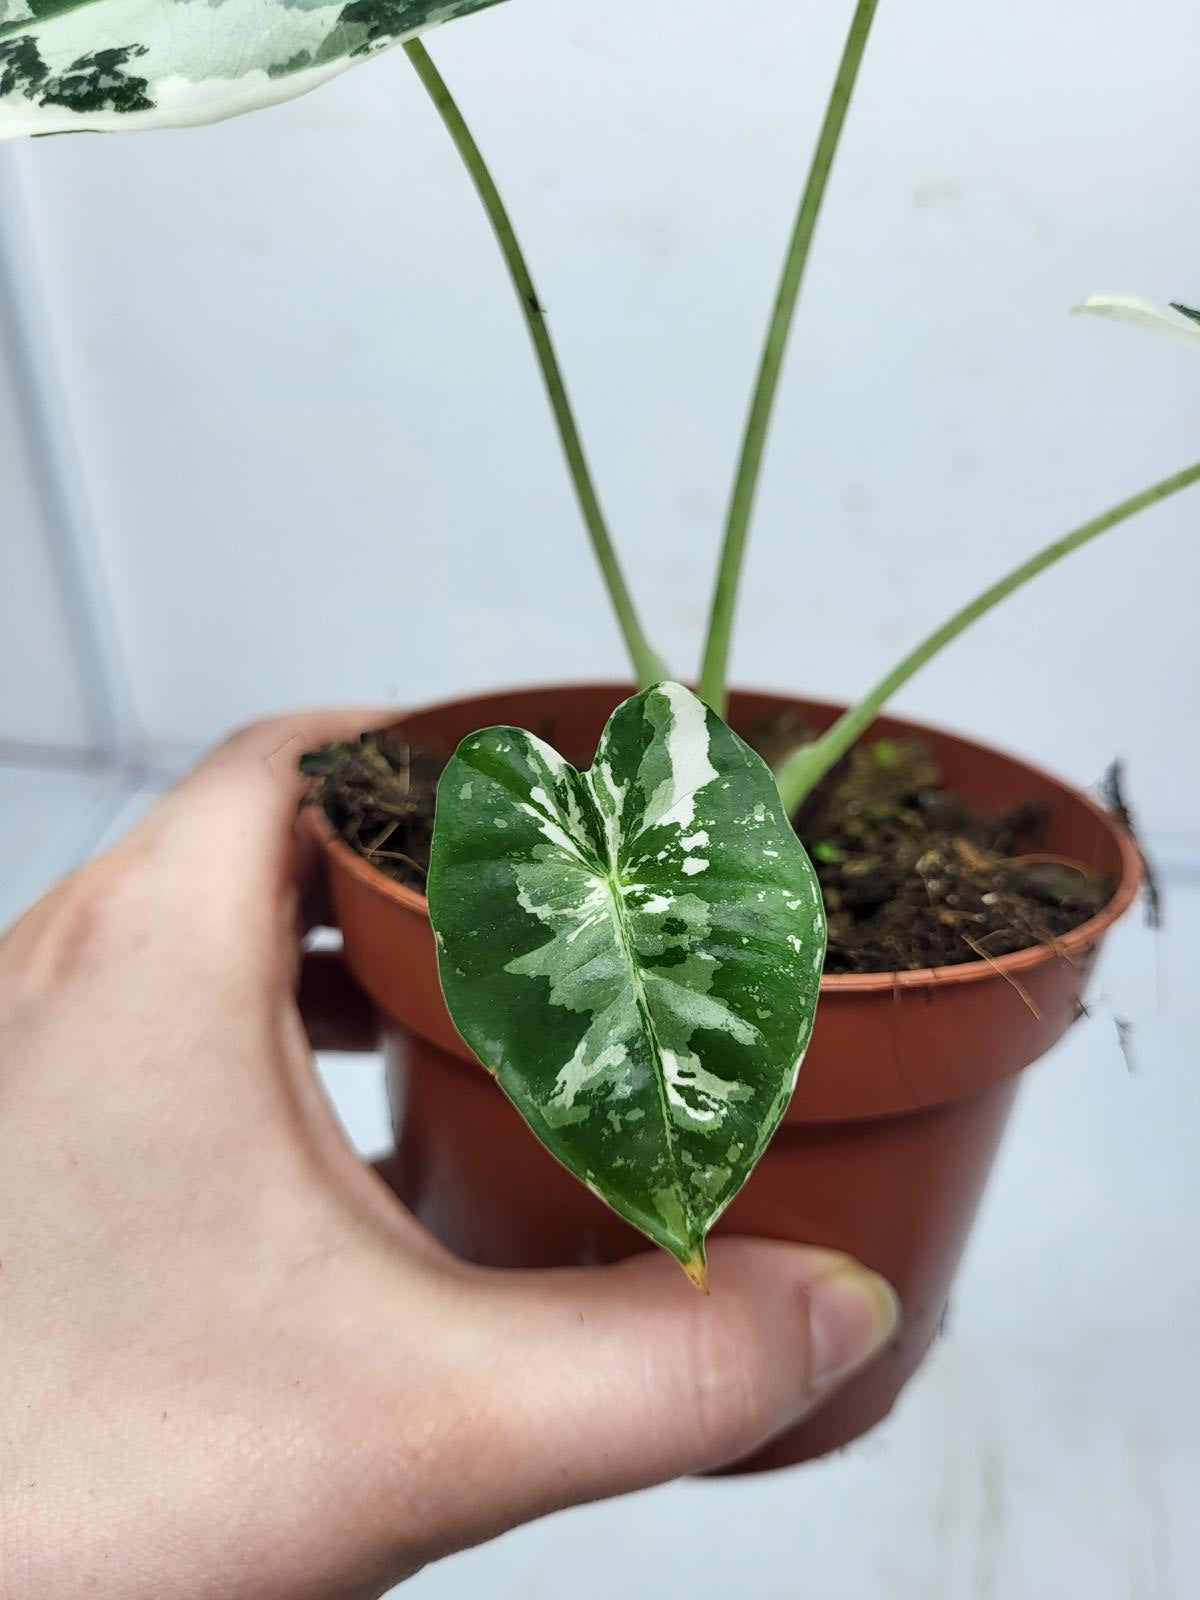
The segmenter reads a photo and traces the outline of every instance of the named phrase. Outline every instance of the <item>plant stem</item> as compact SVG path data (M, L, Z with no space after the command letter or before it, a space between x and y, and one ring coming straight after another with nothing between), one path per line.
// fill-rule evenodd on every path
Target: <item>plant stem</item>
M918 645L872 689L860 703L848 711L815 742L799 749L782 764L776 776L786 813L791 816L816 785L867 729L885 703L937 653L1013 592L1074 551L1143 510L1200 481L1200 462L1132 496L1047 546L976 597Z
M711 609L698 693L720 716L724 714L727 696L727 673L732 627L746 543L783 361L816 225L878 1L858 0L796 218L763 349L730 502Z
M581 513L640 687L646 687L670 675L646 639L614 549L592 477L540 299L506 207L475 140L446 83L421 42L415 38L402 45L456 147L485 210L504 259L531 338Z

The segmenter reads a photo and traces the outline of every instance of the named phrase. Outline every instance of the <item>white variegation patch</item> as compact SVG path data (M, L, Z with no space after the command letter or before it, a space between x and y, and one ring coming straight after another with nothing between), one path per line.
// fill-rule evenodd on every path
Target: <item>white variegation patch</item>
M697 1055L664 1049L660 1055L668 1101L678 1120L710 1130L719 1122L724 1120L724 1113L739 1101L748 1098L750 1091L746 1086L722 1079L707 1071Z
M627 1058L627 1050L623 1044L615 1042L605 1044L594 1059L589 1060L586 1035L570 1059L557 1076L551 1102L555 1106L569 1112L573 1109L576 1095L599 1077L619 1068Z
M1107 294L1094 294L1073 309L1076 314L1089 314L1127 323L1200 349L1200 324L1173 310L1163 310L1133 296Z
M485 8L499 0L297 0L54 0L34 13L27 0L0 0L0 138L82 131L120 131L210 123L302 95L361 60L443 23Z
M703 703L681 685L665 682L659 689L671 711L665 745L670 772L655 789L644 809L639 831L644 831L669 818L685 829L692 824L698 792L719 776L710 760L710 745Z

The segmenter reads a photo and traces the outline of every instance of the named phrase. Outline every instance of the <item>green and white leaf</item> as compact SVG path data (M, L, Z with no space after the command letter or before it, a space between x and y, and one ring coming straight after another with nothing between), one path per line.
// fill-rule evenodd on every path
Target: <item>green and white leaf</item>
M1200 348L1200 314L1184 306L1173 304L1171 310L1163 310L1135 297L1109 294L1094 294L1073 309L1076 313L1091 314L1128 323ZM1181 313L1184 321L1173 312Z
M445 999L459 1031L549 1150L615 1210L676 1256L696 1282L704 1283L704 1236L751 1172L786 1109L813 1024L825 947L824 907L814 870L783 812L773 777L762 759L683 686L668 682L635 695L613 712L591 770L580 773L533 733L494 727L465 739L441 779L428 889Z
M113 131L208 123L298 96L367 57L439 24L484 9L496 0L183 0L0 0L0 138L79 131Z

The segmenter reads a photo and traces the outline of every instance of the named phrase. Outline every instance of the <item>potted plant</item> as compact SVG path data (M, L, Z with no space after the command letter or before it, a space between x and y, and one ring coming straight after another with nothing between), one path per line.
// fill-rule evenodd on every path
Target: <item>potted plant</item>
M886 701L941 648L1029 579L1114 526L1200 479L1198 463L1083 523L961 608L851 709L727 689L727 665L739 579L779 376L815 227L878 0L857 2L784 264L743 439L696 692L674 680L647 639L611 542L535 286L499 192L451 94L416 34L493 0L355 0L310 8L275 0L227 0L217 13L176 0L135 6L128 0L34 0L0 23L0 134L32 134L200 123L299 94L379 49L401 42L452 137L491 220L534 346L583 518L628 649L635 685L562 686L494 694L430 708L306 759L348 961L387 1015L401 1193L434 1232L466 1256L495 1265L610 1259L651 1241L673 1252L693 1282L706 1288L705 1237L713 1225L849 1250L896 1284L905 1315L888 1350L802 1427L741 1465L755 1468L810 1458L851 1440L885 1414L931 1342L1022 1069L1044 1053L1074 1020L1100 940L1136 894L1141 861L1126 831L1099 806L1044 774L971 742L881 716ZM1084 307L1200 339L1194 311L1177 317L1110 295Z

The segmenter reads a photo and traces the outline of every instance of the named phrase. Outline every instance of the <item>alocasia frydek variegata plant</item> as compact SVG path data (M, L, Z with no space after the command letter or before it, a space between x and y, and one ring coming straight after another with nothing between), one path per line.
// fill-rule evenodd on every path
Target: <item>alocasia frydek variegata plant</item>
M295 96L391 45L401 43L455 143L492 224L531 336L578 501L640 688L611 717L591 769L581 773L534 735L512 727L482 730L465 740L441 779L428 889L443 988L455 1024L546 1146L615 1209L678 1258L695 1283L705 1284L704 1236L751 1171L784 1112L812 1028L824 951L824 915L816 876L787 818L867 727L888 698L942 647L1031 577L1137 512L1200 479L1197 463L1084 523L1000 579L909 653L857 706L773 773L721 720L738 584L780 371L818 216L878 1L858 0L787 252L747 421L726 524L697 695L673 680L645 636L609 536L536 289L507 211L468 126L417 34L495 4L496 0L0 0L0 137L174 126L217 120ZM1123 297L1097 296L1079 308L1169 330L1192 344L1200 340L1200 315L1181 306L1182 321Z

